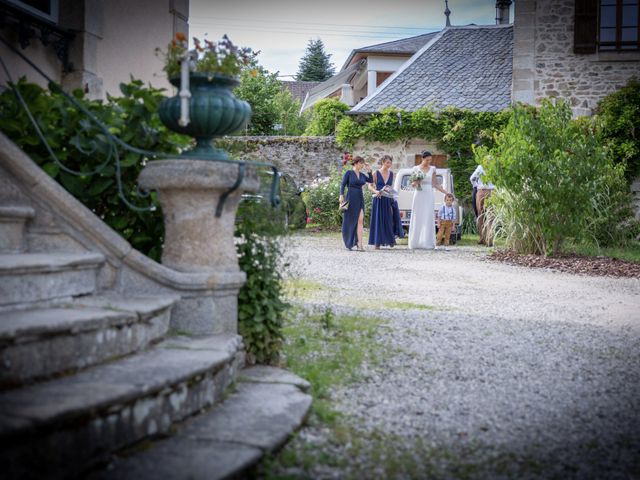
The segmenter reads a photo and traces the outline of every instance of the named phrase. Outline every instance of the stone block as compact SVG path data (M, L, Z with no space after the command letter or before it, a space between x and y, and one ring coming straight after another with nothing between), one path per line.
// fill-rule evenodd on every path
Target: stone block
M169 325L171 303L165 300L145 305L143 298L104 304L104 308L63 307L8 312L4 314L0 327L0 360L5 368L0 371L0 385L14 385L46 378L59 373L69 373L138 351L165 336Z
M243 382L266 383L286 384L295 386L305 392L309 390L311 386L309 382L286 370L270 366L262 365L256 365L243 370L239 374L238 380Z
M96 270L104 261L104 256L100 254L90 253L78 254L30 254L0 255L0 307L24 304L64 298L93 293L96 285Z
M28 219L33 218L35 212L31 207L15 205L0 205L0 253L18 253L24 251L24 238L25 224Z
M104 461L108 453L146 438L168 433L173 423L181 421L221 400L224 390L234 380L232 367L237 358L221 351L197 350L156 347L148 352L87 370L76 375L0 394L0 460L6 478L76 478L97 462Z
M291 433L301 425L311 405L311 397L292 385L278 384L239 383L236 392L229 396L222 405L185 427L181 434L189 438L205 439L223 442L234 442L257 447L271 451L282 445Z

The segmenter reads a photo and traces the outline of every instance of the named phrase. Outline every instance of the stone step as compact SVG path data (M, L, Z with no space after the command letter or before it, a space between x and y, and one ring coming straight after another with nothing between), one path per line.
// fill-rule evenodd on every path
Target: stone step
M92 297L78 300L75 304L36 309L5 312L0 314L0 372L0 388L4 389L36 380L41 380L55 375L66 374L138 351L163 338L168 330L171 308L177 299L173 297L145 297L127 298Z
M35 213L34 209L29 206L13 205L0 205L0 253L18 253L23 251L25 243L24 239L25 225L26 221L34 217Z
M242 473L257 463L264 454L275 451L283 445L292 433L302 425L311 405L311 396L306 393L309 383L286 371L271 367L255 367L240 372L236 391L210 412L193 418L178 427L176 434L167 439L156 442L141 452L125 452L111 461L107 468L90 476L90 480L132 480L153 479L176 480L211 480L231 478L243 478Z
M167 433L173 424L201 411L221 399L224 391L235 378L237 369L243 361L241 337L235 335L217 335L192 341L185 338L172 338L143 353L89 369L75 375L0 393L0 461L5 479L50 478L76 478L97 462L104 461L111 452L149 437Z
M96 290L96 275L97 269L106 261L102 254L87 252L79 254L63 253L14 254L0 255L0 307L9 308L22 305L48 301L70 299L75 296L90 294Z

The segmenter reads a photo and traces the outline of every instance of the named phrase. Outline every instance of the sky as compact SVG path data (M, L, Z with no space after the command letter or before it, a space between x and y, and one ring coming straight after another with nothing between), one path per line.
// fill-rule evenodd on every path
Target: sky
M309 40L319 38L324 42L326 52L332 55L331 60L338 72L353 49L439 30L445 26L444 0L190 0L189 28L191 37L219 40L225 32L236 45L261 51L258 59L260 64L272 72L278 72L283 80L293 80ZM495 24L495 0L449 0L451 25L484 24Z

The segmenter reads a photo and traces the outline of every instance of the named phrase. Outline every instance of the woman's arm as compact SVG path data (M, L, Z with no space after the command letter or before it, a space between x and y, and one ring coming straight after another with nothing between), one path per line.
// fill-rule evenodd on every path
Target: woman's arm
M344 190L345 188L349 182L349 176L350 170L349 170L344 173L340 189L340 195L339 199L341 203L342 202L344 197Z
M374 185L377 185L377 181L376 174L377 176L377 171L372 174L373 182L368 182L367 184L368 188L373 194L377 194L378 198L380 196L380 192L375 189Z
M433 187L441 192L446 195L448 192L437 183L437 177L435 169L434 170L432 176L432 185Z

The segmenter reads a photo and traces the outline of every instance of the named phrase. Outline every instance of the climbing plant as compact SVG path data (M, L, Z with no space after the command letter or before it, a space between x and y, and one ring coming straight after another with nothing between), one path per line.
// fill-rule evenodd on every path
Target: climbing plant
M346 150L351 150L359 139L372 142L389 143L417 138L436 143L441 150L449 155L449 165L454 176L456 195L468 205L471 198L471 187L468 179L477 165L472 152L472 145L476 144L493 145L495 134L508 120L508 110L501 112L478 112L450 107L437 112L429 107L424 107L412 112L391 108L366 116L345 116L338 122L335 134L337 143Z

